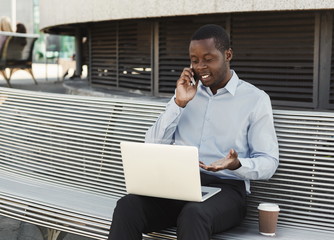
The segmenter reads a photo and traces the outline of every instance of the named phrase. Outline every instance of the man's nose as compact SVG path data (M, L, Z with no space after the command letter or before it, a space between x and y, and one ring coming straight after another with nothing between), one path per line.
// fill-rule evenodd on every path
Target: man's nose
M199 61L197 68L198 66L198 70L199 69L207 68L207 64L206 64L205 60L200 60L202 61Z

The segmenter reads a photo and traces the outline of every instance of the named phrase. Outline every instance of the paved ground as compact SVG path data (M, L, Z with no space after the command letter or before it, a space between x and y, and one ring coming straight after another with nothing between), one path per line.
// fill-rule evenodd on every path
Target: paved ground
M61 67L54 64L47 64L47 68L45 64L33 64L33 69L34 75L39 85L35 85L33 80L30 74L26 71L21 70L14 73L10 82L13 88L40 91L59 93L66 93L66 88L63 87L62 75L63 75ZM7 87L6 81L4 79L2 75L0 75L0 87ZM84 78L86 75L86 71L84 71ZM74 72L70 70L70 74Z
M30 90L41 91L59 93L66 93L67 89L63 86L63 82L59 81L57 75L57 70L59 70L58 76L60 77L62 73L61 69L58 69L56 65L49 64L47 68L48 75L46 80L46 68L44 64L33 64L33 71L36 79L38 83L36 86L30 76L30 74L24 71L18 71L14 73L11 82L12 87L14 88ZM34 225L18 221L17 220L8 218L0 215L0 240L43 240L43 238L39 228ZM83 237L71 234L68 234L63 240L92 240L89 238ZM6 81L0 74L0 87L7 87Z
M0 240L43 240L43 237L39 229L39 228L32 224L21 222L14 219L7 218L2 216L0 216ZM63 239L66 240L92 240L89 238L83 237L72 234L67 234L67 236Z

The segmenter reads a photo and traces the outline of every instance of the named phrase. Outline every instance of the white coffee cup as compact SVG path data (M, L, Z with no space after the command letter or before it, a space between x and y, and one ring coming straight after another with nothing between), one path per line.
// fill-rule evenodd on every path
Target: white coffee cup
M260 203L258 207L259 213L259 231L262 235L271 236L275 236L276 234L276 228L280 209L278 205L273 203Z

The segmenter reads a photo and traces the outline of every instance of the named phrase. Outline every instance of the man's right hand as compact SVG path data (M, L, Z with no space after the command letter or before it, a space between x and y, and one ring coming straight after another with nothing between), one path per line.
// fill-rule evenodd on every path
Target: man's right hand
M185 107L189 101L191 101L194 97L196 93L198 84L198 80L195 85L191 85L191 78L193 78L194 74L192 69L190 68L184 68L184 69L180 77L177 82L176 87L176 94L175 103L180 107Z

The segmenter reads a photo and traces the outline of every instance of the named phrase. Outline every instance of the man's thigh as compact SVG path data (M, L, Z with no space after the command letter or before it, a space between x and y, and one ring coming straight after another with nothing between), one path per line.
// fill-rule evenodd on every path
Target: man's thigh
M140 215L144 223L143 233L148 233L154 231L162 230L162 229L176 225L177 218L182 208L186 202L182 201L152 197L144 196L130 194L125 196L123 200L125 200L129 206L130 204L132 209L137 209L132 213Z
M233 227L239 225L244 218L246 214L246 199L244 195L241 195L233 188L225 186L223 187L221 192L211 199L205 203L205 208L207 208L209 213L213 216L213 233L216 233L224 231Z
M198 217L204 219L211 225L212 234L221 232L231 228L235 226L239 225L244 218L246 213L246 199L243 190L239 191L236 187L228 184L224 184L221 191L215 195L205 201L200 203L192 202L187 203L183 208L180 217L189 216L188 218L193 218ZM202 213L197 215L192 212L198 211ZM190 214L186 213L187 211L191 212ZM192 219L188 219L189 222Z

